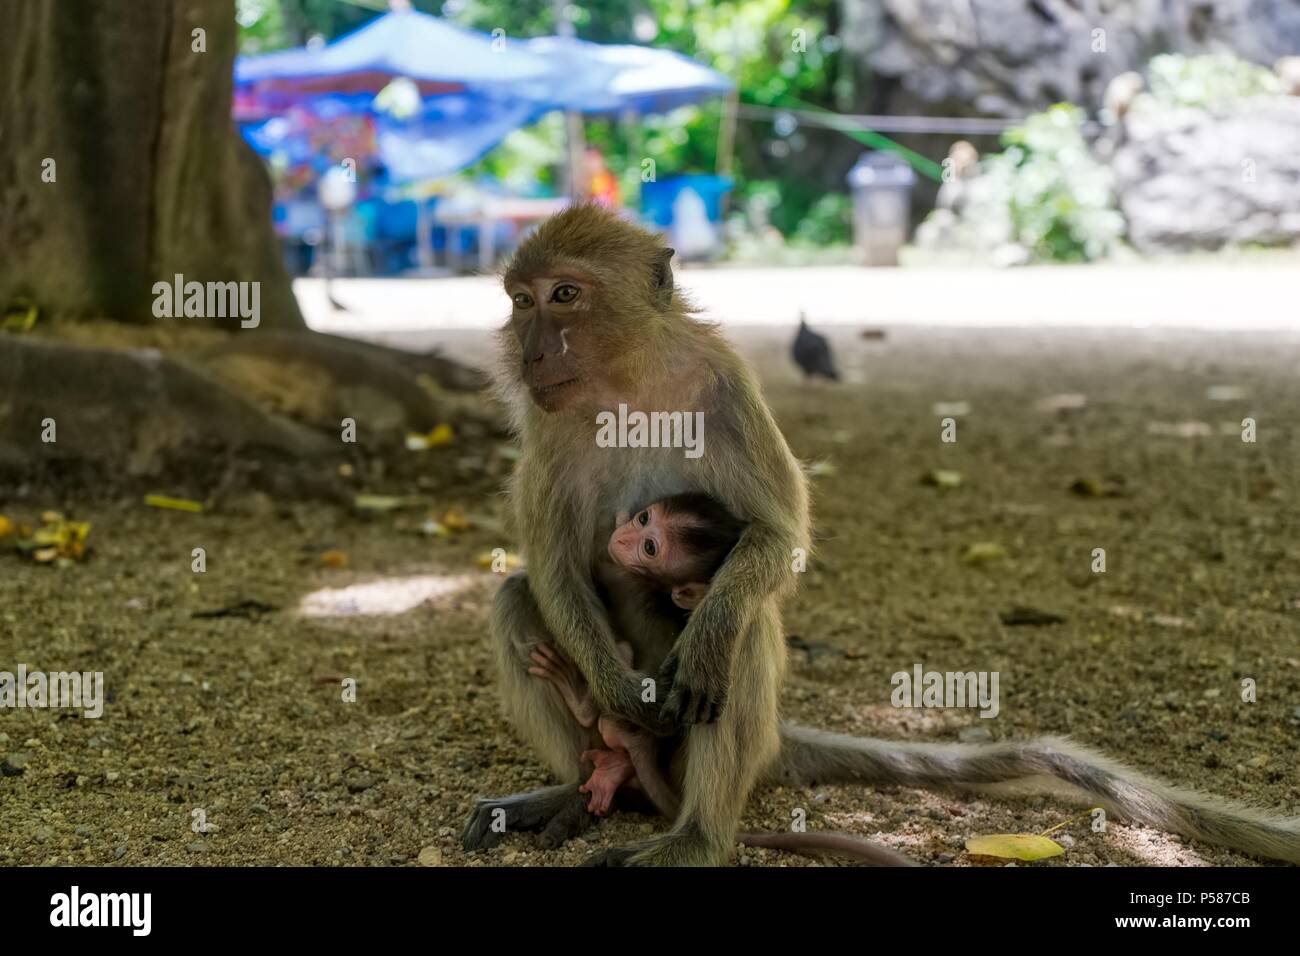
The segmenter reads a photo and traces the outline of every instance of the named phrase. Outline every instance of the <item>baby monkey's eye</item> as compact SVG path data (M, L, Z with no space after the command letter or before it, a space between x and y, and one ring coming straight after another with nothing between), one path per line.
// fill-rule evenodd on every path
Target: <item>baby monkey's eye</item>
M645 553L648 557L653 557L656 555L657 551L655 543L652 539L648 538L644 540L643 549Z
M522 309L531 308L534 303L532 298L526 293L520 292L513 295L513 302L516 307Z
M644 526L648 524L648 511L643 511L637 516L637 520L640 525Z
M557 286L552 295L552 301L563 303L567 303L572 301L578 297L580 290L574 285L568 283Z

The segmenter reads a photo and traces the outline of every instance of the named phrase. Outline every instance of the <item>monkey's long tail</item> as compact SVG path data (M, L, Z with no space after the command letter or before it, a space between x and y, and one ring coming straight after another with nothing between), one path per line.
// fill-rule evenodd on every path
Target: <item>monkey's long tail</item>
M1064 739L1047 737L1026 741L983 744L912 743L848 736L783 723L781 730L781 754L771 776L788 784L857 783L944 789L1023 782L1035 777L1052 777L1086 794L1086 798L1120 818L1258 856L1300 864L1300 819L1278 816L1228 800L1168 785Z

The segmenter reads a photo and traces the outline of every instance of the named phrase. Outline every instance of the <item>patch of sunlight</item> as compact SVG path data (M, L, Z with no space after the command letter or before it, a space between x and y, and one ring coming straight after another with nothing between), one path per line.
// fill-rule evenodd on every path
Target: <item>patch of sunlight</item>
M477 579L472 575L418 575L405 577L385 578L366 583L337 588L325 588L306 595L299 605L298 614L305 617L336 617L366 615L396 615L405 613L427 602L447 598L463 590Z

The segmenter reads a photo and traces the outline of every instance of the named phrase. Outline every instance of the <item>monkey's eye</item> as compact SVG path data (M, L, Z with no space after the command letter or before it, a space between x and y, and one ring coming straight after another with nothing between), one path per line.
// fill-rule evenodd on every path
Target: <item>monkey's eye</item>
M566 283L557 286L552 295L552 301L562 303L569 303L576 299L580 293L578 287L572 284Z
M646 538L643 545L644 554L649 557L655 557L657 550L654 540L651 538Z
M648 510L640 513L637 517L638 523L642 526L646 526L648 523Z
M516 308L524 309L531 308L534 304L533 298L526 293L520 292L513 295L513 303Z

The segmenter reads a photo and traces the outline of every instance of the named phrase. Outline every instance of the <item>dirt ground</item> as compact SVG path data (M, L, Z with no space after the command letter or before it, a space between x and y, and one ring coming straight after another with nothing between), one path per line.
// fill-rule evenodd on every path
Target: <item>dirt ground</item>
M797 456L820 465L814 480L817 552L785 617L787 634L799 636L783 701L787 718L839 731L922 740L997 739L1064 733L1168 780L1292 813L1300 812L1300 498L1300 337L1136 331L1015 332L898 329L876 342L847 329L834 338L847 381L836 387L802 385L784 355L786 334L759 330L736 336L763 371L767 395ZM425 513L400 512L362 521L350 512L251 494L236 507L196 514L149 509L134 500L93 506L0 488L0 513L28 522L46 507L92 522L92 554L74 567L49 568L0 551L0 669L103 671L109 700L100 720L61 710L0 710L0 864L563 865L666 826L651 818L618 814L557 851L542 851L531 834L511 835L494 851L466 856L458 837L473 799L544 785L549 777L499 715L484 626L498 577L478 567L479 554L514 544L503 529L499 495L470 495L431 502L434 513L460 506L478 526L445 539L414 533ZM1067 852L1040 865L1247 864L1241 856L1118 823L1093 833L1086 811L1060 801L825 787L756 792L742 825L783 830L801 808L813 829L840 829L875 838L927 862L969 866L969 836L1053 831ZM890 706L891 675L919 664L938 671L998 671L1001 711L991 720L967 710L902 710ZM1022 605L1064 617L1057 625L1005 626L998 616ZM772 850L741 850L740 865L809 865L810 861ZM249 599L275 608L251 617L193 617ZM1044 410L1038 403L1060 393L1086 394L1086 408ZM934 468L961 473L960 487L941 489L920 480ZM320 556L331 548L346 554L347 567L324 567ZM940 418L956 417L956 442L940 441ZM192 548L207 550L207 572L191 571ZM1244 417L1257 420L1258 441L1240 440ZM355 677L356 702L344 702L340 683ZM1257 682L1257 701L1242 701L1244 678ZM434 469L456 446L426 452ZM1105 548L1105 573L1092 571L1095 548Z

